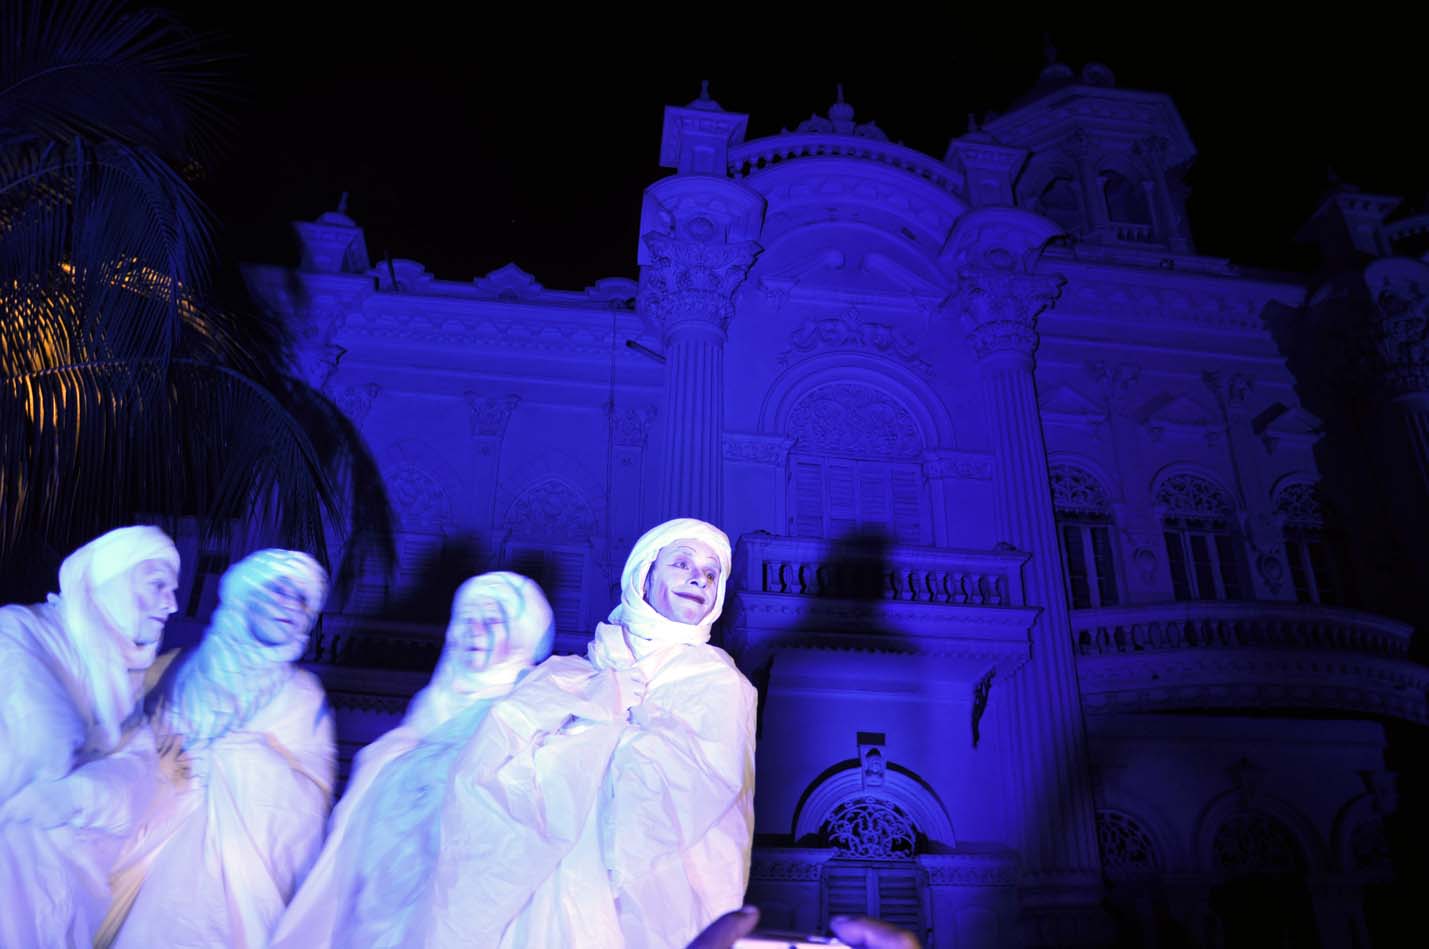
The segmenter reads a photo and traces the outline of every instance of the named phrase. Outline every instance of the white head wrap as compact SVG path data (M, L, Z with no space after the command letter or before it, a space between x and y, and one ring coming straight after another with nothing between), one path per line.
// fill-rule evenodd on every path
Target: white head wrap
M228 569L220 580L219 601L200 646L181 661L165 694L165 718L169 728L183 735L190 744L209 741L240 728L278 692L292 673L292 663L301 657L307 646L307 636L320 613L328 592L327 574L315 560L303 552L267 548L250 555ZM250 610L256 598L268 595L267 588L280 579L290 580L301 590L311 615L308 628L285 644L271 645L254 638Z
M157 560L169 564L177 575L181 563L176 547L164 532L152 526L132 526L113 530L85 544L64 560L59 572L59 593L50 595L49 602L57 611L71 654L64 659L92 696L91 746L104 751L118 744L122 724L135 709L142 683L142 672L153 664L160 642L140 646L134 641L141 619L130 571L144 561Z
M609 615L608 624L622 628L629 637L629 645L637 660L667 645L704 643L709 640L711 628L722 612L731 564L731 548L727 535L709 523L694 518L678 518L657 525L637 540L625 564L621 582L621 602ZM720 568L715 602L711 610L698 625L677 622L660 615L645 599L646 580L661 550L679 540L700 540L714 550L718 557ZM602 655L600 644L603 638L598 630L591 657L598 665L610 665L612 657Z
M447 630L445 647L431 681L413 700L404 723L423 732L430 731L479 700L505 695L523 671L545 659L552 651L555 628L553 611L539 586L527 577L511 572L491 572L468 579L458 589L453 599L452 620ZM491 599L504 612L511 655L504 661L473 670L464 656L457 619L467 605L478 599Z

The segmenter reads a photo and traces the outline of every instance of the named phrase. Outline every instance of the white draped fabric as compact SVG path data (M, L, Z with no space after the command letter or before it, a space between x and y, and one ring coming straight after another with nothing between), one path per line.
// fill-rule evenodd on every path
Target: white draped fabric
M742 905L752 845L756 693L725 652L708 644L710 627L719 616L730 566L730 547L723 533L703 522L683 518L660 525L638 540L622 575L622 602L598 628L586 660L564 657L547 661L490 711L458 760L442 815L443 838L438 871L423 906L426 928L411 945L531 947L585 946L682 947L713 919ZM660 550L678 540L702 540L718 553L720 568L715 606L699 625L665 619L645 602L646 579Z
M60 568L60 592L43 604L0 608L0 946L89 947L109 901L108 875L124 839L151 798L156 782L156 759L152 735L136 713L143 670L153 661L158 642L138 644L135 637L140 619L130 572L141 562L159 559L178 571L179 555L168 537L153 527L131 527L109 532L74 552Z
M318 852L331 800L335 768L334 727L321 684L311 673L291 665L301 654L327 591L325 572L304 553L271 550L257 552L229 569L220 584L220 603L200 646L175 660L150 697L157 729L182 736L192 774L159 796L125 851L113 879L115 902L100 943L112 936L117 947L265 947L284 908ZM282 643L270 644L255 639L254 628L276 583L298 591L306 605L300 624Z
M440 848L447 845L440 820L452 766L495 700L507 694L522 674L549 654L554 635L553 613L536 583L514 573L490 573L468 580L456 593L444 650L430 684L414 698L401 725L359 752L349 785L333 814L322 854L275 931L273 947L420 946ZM488 629L486 621L499 616L498 629ZM508 649L491 640L505 636ZM479 643L472 638L485 633L491 638Z

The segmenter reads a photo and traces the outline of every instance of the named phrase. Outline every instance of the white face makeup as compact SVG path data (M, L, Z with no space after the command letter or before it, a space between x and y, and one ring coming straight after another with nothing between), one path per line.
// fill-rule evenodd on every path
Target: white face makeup
M279 576L265 583L255 595L248 608L249 625L253 635L258 641L270 646L294 645L307 639L315 617L316 605L308 602L307 596L300 586L288 577Z
M177 576L173 567L168 561L155 559L140 562L130 571L130 581L134 599L138 626L132 633L132 644L139 649L151 648L157 651L167 619L177 610L176 600Z
M646 602L662 616L675 622L697 626L713 609L718 595L721 569L718 555L710 545L697 539L680 539L661 549L647 576L644 594Z
M474 596L461 603L453 617L448 635L465 669L476 672L504 662L514 655L506 613L499 602L488 597Z

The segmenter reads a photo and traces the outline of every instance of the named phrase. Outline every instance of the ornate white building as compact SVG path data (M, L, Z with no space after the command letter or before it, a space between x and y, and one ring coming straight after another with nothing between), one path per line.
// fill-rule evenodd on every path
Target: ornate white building
M746 142L746 119L702 98L665 112L660 161L673 172L648 187L632 245L632 274L577 291L551 290L513 264L466 283L436 279L414 260L370 261L361 227L340 212L299 224L300 265L249 267L251 289L300 330L304 372L362 429L401 519L398 575L370 581L326 616L310 657L338 710L345 757L394 722L435 661L449 597L461 577L502 564L540 578L558 613L560 649L578 651L617 598L618 572L634 538L667 515L697 515L721 524L738 545L722 642L761 690L756 856L749 895L772 925L815 929L833 912L870 912L917 929L931 946L1146 945L1369 944L1364 894L1388 875L1382 819L1395 805L1383 722L1427 723L1429 670L1409 659L1410 625L1346 607L1355 573L1324 502L1316 450L1324 426L1305 406L1266 316L1311 305L1303 280L1255 276L1194 251L1180 178L1196 151L1168 96L1115 88L1106 69L1051 67L1025 102L931 157L892 143L843 101L791 132ZM1361 234L1333 202L1319 227ZM1390 253L1380 214L1366 225Z

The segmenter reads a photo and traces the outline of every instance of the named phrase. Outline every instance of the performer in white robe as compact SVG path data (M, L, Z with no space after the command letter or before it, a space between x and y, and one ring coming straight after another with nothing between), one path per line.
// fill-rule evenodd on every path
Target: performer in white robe
M273 947L342 947L419 945L421 895L429 889L441 843L439 819L451 766L494 700L506 695L521 676L550 653L554 637L553 612L537 584L515 573L495 572L468 579L456 592L444 649L430 684L413 699L403 723L359 752L349 785L333 814L321 856L284 915L273 939Z
M0 608L0 947L89 947L109 901L108 876L122 843L153 794L160 766L153 739L138 710L144 672L154 663L165 622L174 611L179 555L171 540L159 529L140 525L111 531L73 552L60 567L59 591L42 604Z
M220 600L201 645L175 660L149 698L156 728L182 737L192 776L160 798L127 848L113 879L115 900L98 944L112 937L118 947L265 947L286 904L318 853L331 800L336 757L333 722L318 678L296 665L327 596L327 574L310 556L299 552L270 549L254 553L227 570L220 583Z
M699 520L679 519L657 526L639 539L624 568L621 603L599 627L585 661L571 657L548 660L490 712L459 762L443 817L443 849L423 945L683 947L715 918L742 905L752 845L756 693L725 652L708 644L711 626L721 612L730 565L730 546L723 532Z

